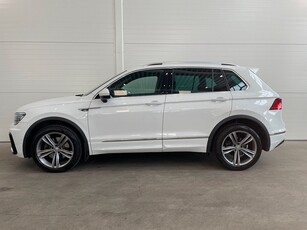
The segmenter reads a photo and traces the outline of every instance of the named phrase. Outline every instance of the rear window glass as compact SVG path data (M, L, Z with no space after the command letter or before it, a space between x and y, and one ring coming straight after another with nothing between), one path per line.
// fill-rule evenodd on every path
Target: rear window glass
M227 86L225 79L221 70L206 69L196 68L190 69L173 69L172 86L172 93L200 93L209 92L224 91L228 91Z

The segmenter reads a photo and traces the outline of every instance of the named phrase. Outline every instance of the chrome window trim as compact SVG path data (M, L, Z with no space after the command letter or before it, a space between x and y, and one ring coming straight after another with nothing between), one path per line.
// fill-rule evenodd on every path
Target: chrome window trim
M94 94L93 98L94 100L102 89L107 88L111 85L116 81L121 79L131 74L142 71L153 70L168 70L170 71L176 69L189 68L206 69L219 70L223 71L225 70L234 72L247 86L247 88L243 90L234 92L243 92L249 89L250 87L249 83L242 77L239 73L232 69L220 67L207 67L186 65L178 66L171 66L155 65L157 66L152 66L152 68L148 68L148 67L141 69L136 69L128 72L124 71L120 74L115 76L109 80L99 86L94 90L93 89L92 93L96 90L97 90L96 94ZM230 88L229 90L224 92L231 92ZM228 85L228 82L225 76L224 76L226 80L226 81ZM103 85L108 84L105 86ZM103 87L100 89L98 88Z

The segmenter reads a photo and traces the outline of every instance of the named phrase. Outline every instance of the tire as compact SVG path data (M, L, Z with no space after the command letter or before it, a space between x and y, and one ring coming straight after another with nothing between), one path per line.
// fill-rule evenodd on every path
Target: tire
M260 156L262 151L262 147L261 140L258 134L251 128L245 125L241 124L238 124L224 127L217 135L215 146L215 150L217 158L222 164L225 168L232 170L244 170L249 168L255 164L258 160Z
M81 141L77 134L71 129L65 126L61 125L48 125L38 131L35 135L31 144L31 149L32 157L35 163L41 168L46 171L55 173L62 172L66 171L72 168L78 164L81 158L82 154L82 148Z

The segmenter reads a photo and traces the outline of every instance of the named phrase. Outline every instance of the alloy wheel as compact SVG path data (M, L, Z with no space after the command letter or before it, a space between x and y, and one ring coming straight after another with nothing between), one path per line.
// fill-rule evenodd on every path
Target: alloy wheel
M234 131L230 133L224 138L224 139L222 143L222 155L224 159L225 159L227 163L235 167L243 166L247 164L253 160L256 155L257 151L257 143L254 137L249 133L245 131Z
M36 147L36 151L37 159L45 166L56 169L61 168L65 166L72 160L74 153L74 147L72 142L70 138L64 134L59 132L51 132L43 135L38 141Z

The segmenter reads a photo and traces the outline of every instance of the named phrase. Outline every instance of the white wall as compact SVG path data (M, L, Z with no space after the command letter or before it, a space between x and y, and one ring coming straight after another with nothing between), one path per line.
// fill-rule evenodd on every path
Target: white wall
M14 112L20 105L37 100L83 92L111 76L124 64L125 69L134 66L163 61L200 61L227 62L260 68L260 76L273 88L280 93L284 100L284 117L288 132L288 139L307 139L307 110L305 105L307 100L307 74L303 66L307 61L307 0L252 0L246 1L232 0L154 0L124 0L123 9L123 41L121 34L120 0L0 0L0 140L8 140L7 135L9 125L12 121ZM123 42L123 50L119 44Z
M124 2L124 34L125 64L126 68L151 62L172 61L206 61L235 63L243 66L260 67L259 75L274 89L279 92L284 101L284 117L287 127L287 139L307 139L307 80L307 73L304 68L307 63L307 1L301 0L250 0L246 1L236 0L232 1L224 0L193 0L189 1L183 0L159 0L153 1L131 0Z
M8 139L8 129L13 120L14 111L20 106L30 102L48 98L74 94L86 91L100 83L115 73L115 61L114 42L115 38L114 5L113 0L92 0L88 1L78 0L0 0L0 120L0 141Z

